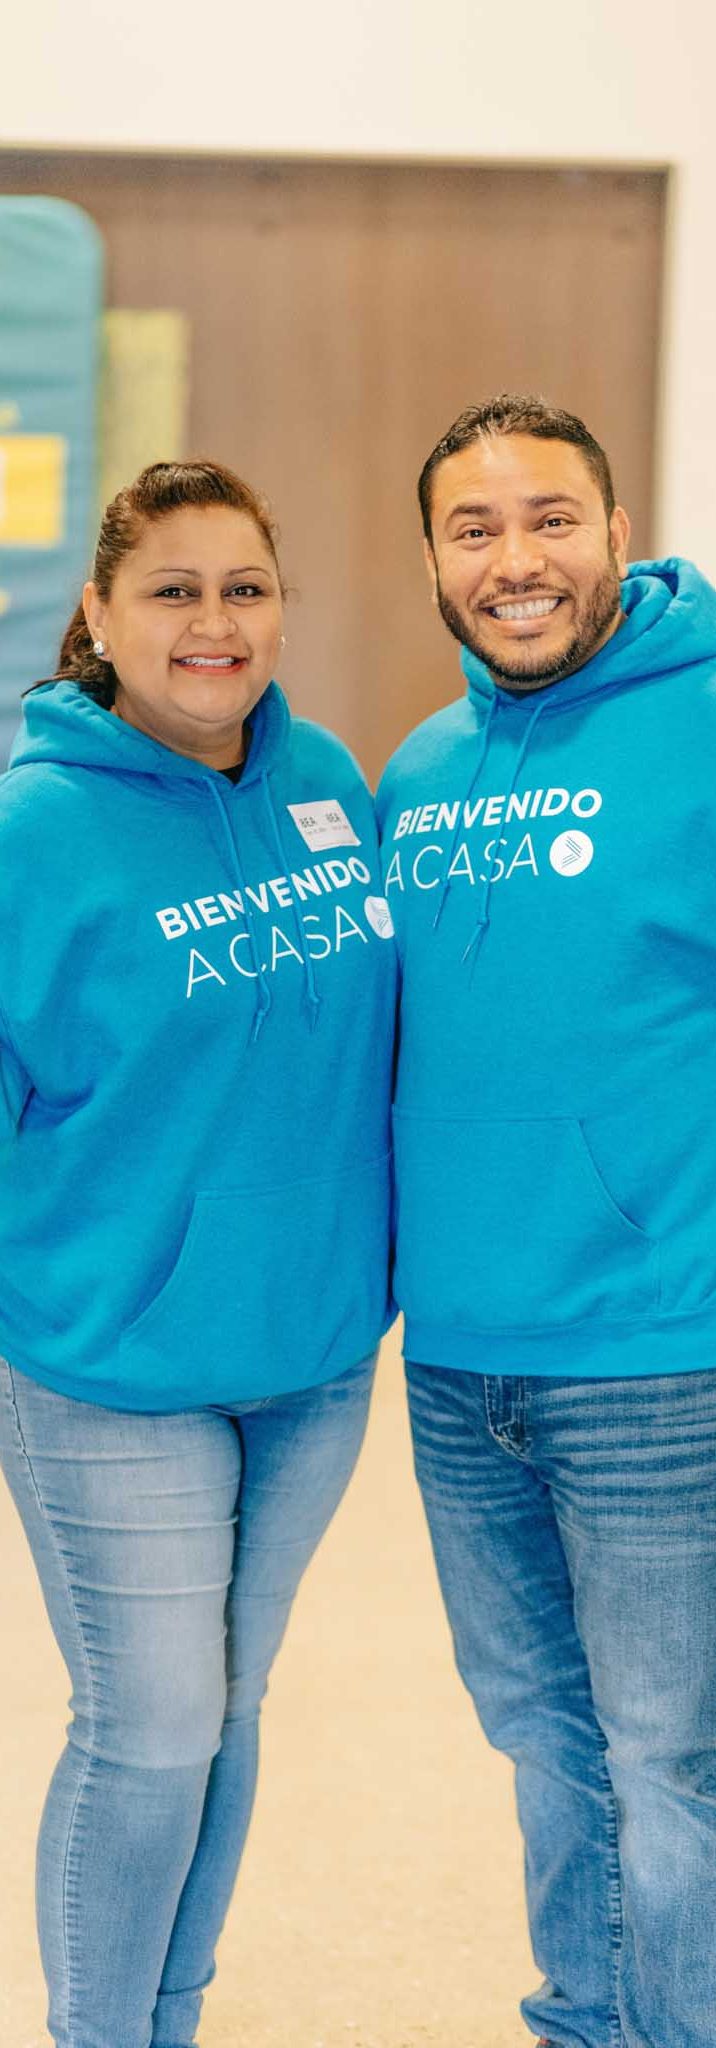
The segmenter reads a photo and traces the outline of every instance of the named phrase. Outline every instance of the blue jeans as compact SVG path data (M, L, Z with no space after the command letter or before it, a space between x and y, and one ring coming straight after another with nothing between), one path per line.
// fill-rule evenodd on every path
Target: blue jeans
M625 1381L495 1377L411 1364L407 1370L416 1464L459 1667L490 1742L515 1760L533 1948L545 1981L521 2006L527 2025L562 2048L714 2048L716 2026L716 1371Z
M347 1485L364 1435L374 1364L369 1359L327 1385L230 1410L154 1415L121 1413L67 1399L0 1364L0 1458L33 1551L49 1616L72 1681L70 1738L52 1780L40 1830L37 1887L40 1946L50 1999L49 2029L58 2048L191 2048L247 1832L256 1779L259 1707L298 1583Z

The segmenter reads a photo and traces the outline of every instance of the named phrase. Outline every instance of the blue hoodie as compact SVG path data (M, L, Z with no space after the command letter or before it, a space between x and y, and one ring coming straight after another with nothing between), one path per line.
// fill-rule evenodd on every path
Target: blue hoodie
M390 1320L387 1268L389 1132L395 949L382 895L372 799L345 747L317 726L292 718L280 689L272 683L252 715L250 753L239 783L167 749L99 707L73 684L60 681L28 697L23 731L0 790L0 1018L4 1170L0 1175L0 1346L13 1365L59 1392L113 1407L160 1412L261 1397L326 1381L371 1352Z
M397 931L404 981L394 1133L399 1217L395 1295L406 1316L406 1354L412 1361L489 1373L603 1376L659 1373L716 1367L716 593L688 562L671 560L632 567L623 586L624 622L601 652L571 677L521 698L496 686L479 659L463 655L468 696L420 726L393 757L379 790L386 894Z

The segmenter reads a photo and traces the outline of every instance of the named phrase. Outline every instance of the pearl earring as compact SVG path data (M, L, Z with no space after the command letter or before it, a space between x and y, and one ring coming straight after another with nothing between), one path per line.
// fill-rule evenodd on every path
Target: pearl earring
M97 656L103 656L105 651L104 642L100 639L94 641L93 646L93 650Z
M283 650L286 644L286 636L281 634L280 641L280 646Z

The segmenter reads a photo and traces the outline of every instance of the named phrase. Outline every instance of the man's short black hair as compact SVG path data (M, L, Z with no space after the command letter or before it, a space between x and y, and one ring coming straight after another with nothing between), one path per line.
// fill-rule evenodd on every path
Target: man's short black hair
M582 453L600 489L608 521L615 507L615 495L610 465L605 452L580 418L560 408L550 406L539 396L525 396L503 393L479 405L465 408L428 456L419 477L418 491L425 537L432 544L432 479L434 471L445 459L484 437L517 434L530 435L537 439L562 441L578 448Z

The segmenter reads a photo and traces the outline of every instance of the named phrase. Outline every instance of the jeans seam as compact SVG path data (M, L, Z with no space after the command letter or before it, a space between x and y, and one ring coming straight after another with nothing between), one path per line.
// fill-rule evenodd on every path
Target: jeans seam
M609 1931L613 1980L612 2009L610 2016L610 2048L624 2048L619 2009L619 1971L623 1934L623 1915L618 1817L615 1797L606 1761L606 1740L602 1735L603 1751L603 1766L607 1780L608 1805L607 1813L608 1863L607 1890L607 1918Z
M503 1390L506 1376L484 1375L484 1396L487 1425L494 1442L503 1450L523 1464L529 1461L531 1447L527 1436L526 1391L524 1378L510 1375L510 1384L513 1391L512 1411L510 1420L501 1426L496 1419L495 1404L492 1395L492 1387L498 1384ZM523 1439L518 1443L510 1433L520 1427Z
M31 1458L24 1435L17 1401L13 1370L9 1362L5 1361L7 1370L11 1404L20 1448L37 1506L50 1537L55 1555L60 1564L70 1608L76 1628L87 1679L91 1731L95 1727L93 1674L75 1601L67 1565L50 1516L47 1511L35 1475ZM68 1933L70 1898L70 1866L73 1838L80 1802L91 1769L92 1757L89 1753L79 1781L69 1820L64 1864L62 1874L62 1933L67 1995L66 2017L68 2034L72 2026L72 1990Z

